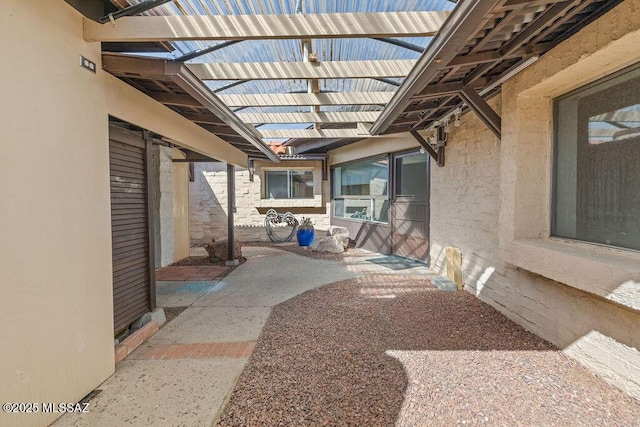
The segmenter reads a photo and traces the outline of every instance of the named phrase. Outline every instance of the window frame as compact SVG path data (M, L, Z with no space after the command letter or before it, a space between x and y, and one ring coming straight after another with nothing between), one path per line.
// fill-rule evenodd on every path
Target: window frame
M428 153L424 153L419 149L414 149L410 150L406 150L401 152L394 153L392 157L393 165L392 169L393 175L393 199L399 198L406 199L422 199L429 198L430 190L429 185L430 187L431 157ZM398 184L401 183L398 177L397 160L407 157L418 155L418 154L426 156L426 168L425 195L409 195L399 194L397 191Z
M387 204L390 206L393 189L391 185L391 180L393 156L389 153L385 153L366 157L350 161L337 164L331 166L330 171L331 184L330 186L331 208L330 216L339 220L359 222L360 223L369 223L388 226L391 222L387 212L387 221L379 221L372 218L368 219L345 217L335 215L335 210L336 206L335 202L336 198L341 199L348 199L353 200L366 199L373 200L371 195L344 195L336 196L334 186L336 182L335 175L336 169L351 165L370 162L378 160L387 160L387 194L379 197L386 197ZM386 210L390 211L389 206Z
M567 99L595 88L606 83L630 73L640 71L640 63L636 63L583 85L561 95L557 96L552 99L551 137L551 157L550 190L548 224L548 237L551 239L596 246L635 253L640 253L640 249L631 248L610 244L582 239L563 236L555 233L557 218L557 204L558 202L556 185L558 181L559 160L558 155L560 142L558 136L560 120L560 102Z
M636 251L550 236L553 158L553 100L598 80L640 63L640 55L635 38L629 38L586 55L575 49L576 44L562 44L556 48L556 54L567 59L562 63L544 58L503 84L502 123L500 186L500 204L498 246L498 255L508 266L529 272L640 311L640 295L628 292L629 285L636 286L632 279L640 276L640 254Z
M315 198L315 191L314 191L316 183L315 176L315 172L313 167L295 167L291 168L263 168L261 176L262 187L261 190L261 200L303 200L301 201L312 200ZM287 172L287 198L275 198L267 197L267 174L271 172ZM313 182L311 196L307 197L292 197L292 188L291 186L292 182L291 178L292 176L291 172L301 172L310 173Z

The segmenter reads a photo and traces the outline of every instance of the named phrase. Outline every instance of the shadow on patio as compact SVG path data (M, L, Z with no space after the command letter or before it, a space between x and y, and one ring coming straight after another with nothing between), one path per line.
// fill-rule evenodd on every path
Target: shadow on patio
M548 343L523 329L466 292L438 292L424 276L370 275L339 282L306 292L275 307L220 419L221 426L270 425L450 425L455 424L530 425L639 425L640 403L607 384Z

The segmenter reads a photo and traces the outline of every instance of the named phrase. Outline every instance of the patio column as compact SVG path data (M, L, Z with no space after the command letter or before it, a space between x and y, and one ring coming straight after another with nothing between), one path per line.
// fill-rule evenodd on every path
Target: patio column
M234 259L234 221L235 199L235 167L231 164L227 164L227 183L228 205L227 213L228 219L228 248L226 265L237 265L239 261Z

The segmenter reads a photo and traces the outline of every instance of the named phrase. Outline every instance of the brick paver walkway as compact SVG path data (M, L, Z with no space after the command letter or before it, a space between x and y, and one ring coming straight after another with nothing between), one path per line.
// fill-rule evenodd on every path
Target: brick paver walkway
M228 267L218 266L168 266L156 271L156 281L208 281L214 279L226 271L227 271Z
M151 345L141 347L129 356L130 359L136 359L140 360L145 359L190 359L213 358L236 358L249 357L252 353L256 343L253 340L248 342L234 342L194 343Z

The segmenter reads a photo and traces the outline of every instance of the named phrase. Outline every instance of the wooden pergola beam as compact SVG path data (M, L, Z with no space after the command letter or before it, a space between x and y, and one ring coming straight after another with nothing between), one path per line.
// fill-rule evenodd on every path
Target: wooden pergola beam
M559 17L563 16L573 7L580 4L582 0L574 0L570 1L560 1L554 2L555 4L536 17L526 28L521 31L502 46L499 51L502 56L506 56L511 54L516 50L525 44L538 33Z
M230 107L248 107L252 106L261 107L290 106L318 106L341 105L384 105L393 97L393 92L344 92L342 93L306 93L284 94L280 93L274 94L247 94L217 95Z
M163 104L168 105L183 107L187 107L202 108L202 104L197 101L192 97L188 95L184 95L167 93L161 92L163 93L153 93L149 94L152 98L159 102Z
M255 124L283 123L287 124L300 123L347 123L370 122L374 122L381 112L312 112L310 113L237 113L237 115L243 122Z
M553 44L551 43L546 43L534 46L526 46L518 49L505 56L501 56L499 52L495 51L491 51L479 53L459 55L452 59L447 65L449 67L460 67L473 66L486 63L491 63L499 60L512 59L530 56L538 55L550 49Z
M224 122L216 116L212 114L195 113L187 112L181 112L180 114L186 118L197 123L211 124L216 125L223 124Z
M422 37L435 35L447 17L449 12L433 11L420 12L345 13L275 15L209 15L187 16L136 16L124 17L112 24L100 24L87 19L84 20L84 37L86 41L117 42L148 41L209 40L303 39L325 38L388 37Z
M272 80L295 79L329 79L402 77L408 74L415 64L415 60L381 60L377 61L344 61L322 62L263 62L251 63L247 62L237 63L207 63L187 64L192 72L202 80Z
M172 0L146 0L134 5L125 8L109 14L104 16L99 19L99 22L103 24L112 20L115 20L124 17L143 13L149 10L159 6Z
M295 146L295 150L297 154L301 154L305 153L309 151L320 149L343 140L335 137L331 139L314 139Z
M446 95L456 94L464 88L464 84L457 82L452 83L445 83L427 86L413 98L417 99L422 98L436 97L440 97Z
M332 138L366 138L371 137L366 127L359 125L357 129L323 129L319 130L313 129L277 129L261 130L262 136L267 139L292 138L317 139Z

